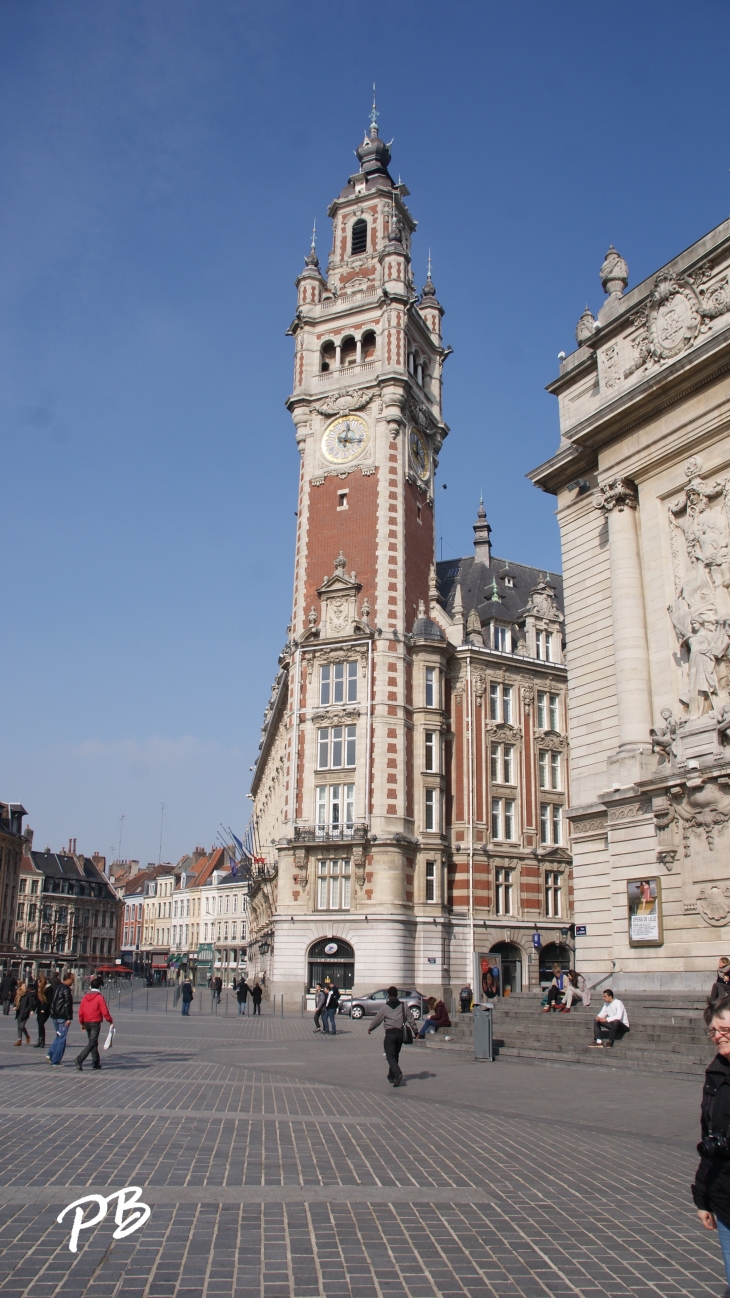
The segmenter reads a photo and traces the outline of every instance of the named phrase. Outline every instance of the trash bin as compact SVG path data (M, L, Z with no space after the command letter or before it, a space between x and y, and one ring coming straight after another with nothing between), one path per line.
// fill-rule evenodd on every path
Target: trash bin
M493 1005L489 1002L482 1004L474 1004L473 1008L474 1024L474 1046L475 1060L493 1062Z

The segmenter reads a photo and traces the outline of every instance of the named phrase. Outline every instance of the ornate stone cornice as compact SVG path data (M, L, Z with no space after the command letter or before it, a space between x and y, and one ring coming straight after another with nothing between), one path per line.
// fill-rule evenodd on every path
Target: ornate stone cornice
M593 507L607 514L616 509L621 512L627 507L635 511L638 506L638 488L632 480L627 478L614 478L599 487L593 496Z

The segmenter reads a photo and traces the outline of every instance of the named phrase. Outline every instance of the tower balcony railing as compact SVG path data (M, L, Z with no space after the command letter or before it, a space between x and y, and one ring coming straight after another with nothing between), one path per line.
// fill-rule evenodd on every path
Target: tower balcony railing
M343 375L358 374L375 369L375 361L366 361L354 364L336 367L328 371L320 372L316 376L319 382L327 382L337 378L341 379Z
M379 288L370 288L357 291L347 294L340 294L336 297L329 297L324 299L320 304L323 311L329 310L336 305L340 306L351 302L357 302L378 297L380 290Z
M324 824L296 826L294 830L294 841L304 843L313 842L364 841L368 835L368 828L366 824L332 824Z

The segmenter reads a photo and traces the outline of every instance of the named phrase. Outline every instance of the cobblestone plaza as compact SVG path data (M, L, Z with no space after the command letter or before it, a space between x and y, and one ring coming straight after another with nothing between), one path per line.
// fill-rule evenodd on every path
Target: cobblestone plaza
M403 1050L404 1086L394 1093L388 1086L380 1031L368 1038L365 1024L339 1019L337 1039L313 1035L310 1019L211 1015L207 1002L188 1019L164 1010L165 992L151 992L148 1009L117 1012L118 1035L100 1076L73 1067L81 1033L73 1027L63 1069L49 1069L43 1050L13 1049L14 1019L0 1018L0 1110L3 1126L0 1202L0 1295L21 1298L214 1298L392 1298L480 1295L533 1298L543 1295L720 1296L722 1267L716 1236L700 1230L688 1191L695 1165L700 1079L654 1076L608 1068L483 1064L419 1046ZM62 1208L88 1193L107 1195L131 1185L141 1186L152 1216L138 1232L114 1241L114 1214L80 1235L78 1253L69 1252L70 1219L55 1221Z

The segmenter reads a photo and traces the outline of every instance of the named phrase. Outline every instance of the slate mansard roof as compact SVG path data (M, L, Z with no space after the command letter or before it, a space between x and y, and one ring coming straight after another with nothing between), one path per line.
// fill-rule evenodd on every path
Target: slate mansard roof
M493 621L516 624L524 622L525 610L530 601L530 592L543 581L551 586L560 611L564 612L562 574L493 557L488 565L472 555L459 559L440 561L436 566L439 585L440 601L451 616L458 584L461 589L464 617L476 608L482 627ZM509 578L513 585L506 584Z
M105 895L111 900L116 900L116 896L107 878L99 871L90 858L77 858L69 854L35 851L31 851L29 855L35 869L49 878L69 881L74 884L83 883L103 884L103 891L100 895Z

